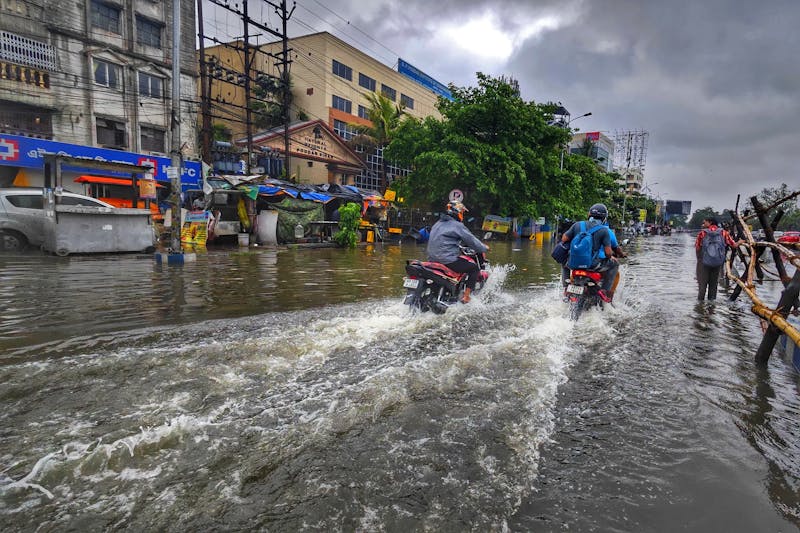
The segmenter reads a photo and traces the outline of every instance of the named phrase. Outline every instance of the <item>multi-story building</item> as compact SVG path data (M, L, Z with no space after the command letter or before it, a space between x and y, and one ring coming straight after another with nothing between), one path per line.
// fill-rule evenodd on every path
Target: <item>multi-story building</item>
M432 115L439 116L435 106L439 95L450 95L444 86L402 60L398 61L397 71L326 32L289 39L290 57L291 116L293 123L322 121L342 139L349 140L354 136L353 124L370 124L367 116L369 105L364 93L375 92L384 94L410 115L421 118ZM206 48L206 59L213 61L219 74L211 80L210 98L215 110L213 122L223 124L232 132L235 139L240 140L246 135L245 96L242 83L235 73L243 73L242 42ZM331 170L331 165L320 165L305 157L304 152L291 145L291 171L300 181L349 183L370 189L382 190L382 149L364 158L366 167L359 175L350 170L336 172ZM260 46L257 51L251 50L253 60L251 79L281 76L277 65L282 47L281 41ZM406 171L390 165L388 181ZM253 137L259 137L260 129L253 127ZM274 140L278 132L274 131L269 137ZM275 143L275 149L283 150Z
M606 172L612 171L613 167L614 142L601 132L574 133L569 144L569 150L571 154L578 154L587 156L593 159L602 170Z
M67 2L52 0L3 0L0 4L0 136L6 135L7 155L0 149L0 185L7 185L13 170L14 145L32 143L34 138L69 144L82 148L111 149L148 156L163 156L171 151L172 81L173 0L82 0ZM188 157L196 155L196 108L197 69L195 51L195 13L193 0L181 0L181 5L181 152ZM11 137L24 137L24 143Z

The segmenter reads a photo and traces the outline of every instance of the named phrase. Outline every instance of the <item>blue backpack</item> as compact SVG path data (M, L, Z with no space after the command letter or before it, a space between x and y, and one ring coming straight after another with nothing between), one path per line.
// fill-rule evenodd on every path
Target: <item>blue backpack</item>
M605 228L601 223L587 230L585 221L580 221L580 233L571 239L569 257L566 265L571 269L585 269L590 268L598 262L598 256L599 250L593 252L593 239L592 235L599 230Z
M707 229L701 244L702 256L702 261L703 265L711 267L718 267L723 265L726 259L726 248L721 229L719 228L714 231Z

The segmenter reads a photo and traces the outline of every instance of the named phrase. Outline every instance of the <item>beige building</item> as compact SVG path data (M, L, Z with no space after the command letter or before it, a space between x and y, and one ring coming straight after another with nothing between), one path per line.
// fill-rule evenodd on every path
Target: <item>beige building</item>
M432 115L439 116L436 109L437 93L411 77L391 68L326 32L321 32L289 40L290 56L290 81L292 96L290 115L293 123L321 120L334 132L346 141L353 137L352 124L369 124L367 117L368 102L363 94L370 92L382 93L404 108L407 114L421 118ZM206 60L216 58L215 67L216 73L210 81L210 96L214 123L221 123L228 127L237 141L246 138L245 99L242 80L236 74L244 72L243 42L235 42L206 49ZM300 151L290 148L291 173L302 181L347 183L370 189L381 189L379 170L383 164L381 150L365 158L365 169L357 174L351 169L343 173L312 162ZM282 50L282 41L260 46L253 56L251 78L256 79L260 75L279 77L280 73L274 56ZM389 178L404 173L402 169L389 167ZM417 70L417 78L442 86ZM254 126L252 130L253 139L259 138L259 130ZM272 150L283 151L282 146L273 146Z

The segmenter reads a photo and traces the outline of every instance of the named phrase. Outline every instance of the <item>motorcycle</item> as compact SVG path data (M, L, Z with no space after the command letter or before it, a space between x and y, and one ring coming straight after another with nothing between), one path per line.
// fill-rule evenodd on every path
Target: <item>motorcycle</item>
M467 274L454 272L442 263L416 260L407 260L405 268L407 276L403 278L403 286L407 291L403 303L410 307L412 311L426 312L431 311L435 314L444 314L450 306L459 302L466 287ZM479 266L479 273L474 292L477 293L485 284L489 276L488 269L489 264L484 254L465 247L461 247L462 253L460 257L475 263Z
M569 304L569 315L572 320L577 321L583 311L595 307L603 309L605 303L598 293L601 287L602 277L602 273L597 271L584 269L574 269L570 271L570 279L569 283L565 288L565 297ZM624 239L620 244L624 247L629 243L629 239ZM628 257L622 252L618 257Z
M577 321L584 310L594 307L603 308L604 302L598 293L601 286L602 274L596 271L581 269L575 269L571 271L569 284L565 288L565 296L569 303L569 315L572 320Z

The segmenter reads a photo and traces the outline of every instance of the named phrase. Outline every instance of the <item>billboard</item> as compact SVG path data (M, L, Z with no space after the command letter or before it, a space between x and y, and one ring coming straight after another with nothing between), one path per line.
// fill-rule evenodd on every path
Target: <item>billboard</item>
M691 214L691 201L682 201L666 200L666 215L685 215L687 216Z
M444 85L405 61L399 58L398 59L398 72L408 77L437 94L450 100L454 100L448 88Z

